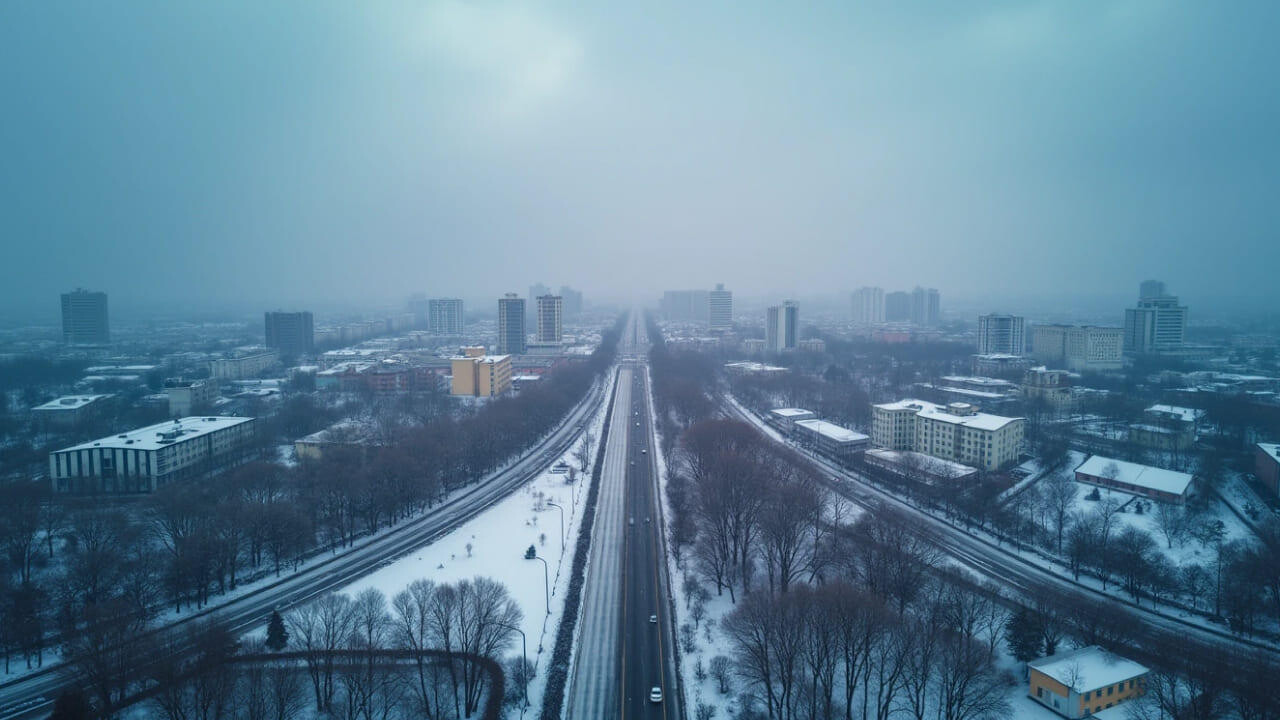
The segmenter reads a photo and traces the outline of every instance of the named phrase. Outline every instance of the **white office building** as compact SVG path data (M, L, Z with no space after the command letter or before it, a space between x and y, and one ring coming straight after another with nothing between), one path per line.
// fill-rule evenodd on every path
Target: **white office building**
M990 314L978 317L978 354L983 355L994 354L1023 355L1026 349L1025 322L1024 317L1012 315Z
M563 300L561 296L555 295L543 295L536 298L537 308L536 342L543 343L560 344L563 339L562 325L563 311Z
M1035 360L1048 366L1077 372L1117 370L1123 367L1123 351L1124 329L1117 327L1093 326L1075 326L1058 324L1032 325L1031 338L1031 353Z
M1164 285L1158 281L1144 281L1140 287L1140 296L1136 308L1125 309L1124 351L1136 353L1150 353L1181 349L1185 341L1188 312L1188 308L1179 304L1178 296L1164 294Z

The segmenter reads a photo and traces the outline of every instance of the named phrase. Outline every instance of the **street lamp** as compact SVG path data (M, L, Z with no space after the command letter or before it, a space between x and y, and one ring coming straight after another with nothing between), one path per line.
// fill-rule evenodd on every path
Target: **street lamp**
M563 555L565 547L564 520L564 508L559 504L552 502L547 502L548 506L555 507L560 511L560 528L561 550Z
M546 613L550 616L549 599L549 567L545 559L537 556L535 545L530 545L523 556L526 560L534 559L541 561L544 566L544 590L546 606Z
M527 692L527 674L528 670L527 649L527 639L524 631L517 627L509 624L498 621L493 621L496 625L514 630L520 634L522 639L522 650L523 664L521 667L521 680L523 688L525 708L529 708L529 702Z

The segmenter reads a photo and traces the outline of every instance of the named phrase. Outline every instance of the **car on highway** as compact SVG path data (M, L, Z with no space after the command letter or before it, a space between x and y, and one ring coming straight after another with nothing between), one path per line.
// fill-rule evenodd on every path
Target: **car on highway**
M652 613L649 617L649 622L652 624L656 624L658 619L657 615Z
M655 703L661 703L663 699L663 696L661 688L655 685L651 690L650 695L650 702Z
M642 448L641 451L642 454L647 454L647 450L646 448Z

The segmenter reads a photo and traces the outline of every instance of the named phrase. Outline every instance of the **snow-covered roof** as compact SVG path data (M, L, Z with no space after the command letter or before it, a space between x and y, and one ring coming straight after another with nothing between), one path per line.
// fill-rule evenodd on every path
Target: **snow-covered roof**
M917 410L917 416L958 425L985 430L997 430L1020 418L1007 417L978 412L965 415L954 414L945 407L926 401L913 399L905 399L892 403L879 404L874 407L890 410Z
M1275 462L1280 463L1280 443L1258 443L1257 446Z
M1126 484L1179 495L1184 494L1194 477L1190 474L1094 455L1076 468L1076 472L1098 477L1107 477L1111 465L1115 465L1115 481Z
M153 450L180 442L184 442L217 431L252 421L254 418L225 416L203 417L196 416L160 423L117 435L87 442L57 451L62 452L90 449L96 447L141 450Z
M829 422L817 419L795 420L795 425L819 434L837 442L852 442L869 440L868 436Z
M1029 667L1080 693L1115 684L1144 675L1149 672L1148 668L1136 662L1108 652L1096 645L1057 654L1029 662Z
M878 458L885 462L896 465L904 464L909 460L916 463L923 469L937 476L955 479L967 476L979 472L976 468L957 462L931 456L913 451L904 451L885 449L871 449L866 452L866 456L870 459Z
M811 416L813 412L799 408L778 408L770 411L771 413L780 417L789 418L799 416Z
M111 396L106 394L99 394L95 395L84 395L64 396L32 408L35 411L72 411L77 410L93 402Z
M982 376L942 376L940 380L951 382L967 383L973 385L995 388L1012 388L1016 385L1009 381L997 378L993 378Z
M1204 412L1203 410L1189 408L1164 404L1157 404L1145 409L1147 413L1166 415L1174 415L1184 422L1191 423L1203 416Z

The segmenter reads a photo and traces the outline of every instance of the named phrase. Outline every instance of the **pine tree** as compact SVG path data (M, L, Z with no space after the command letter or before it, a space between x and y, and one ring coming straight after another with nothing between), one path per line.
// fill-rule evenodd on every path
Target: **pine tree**
M267 631L266 646L275 651L280 651L287 645L288 639L288 634L281 616L277 610L273 610L268 626Z
M1035 613L1023 606L1011 619L1005 630L1005 638L1012 655L1019 661L1025 663L1039 657L1042 651L1042 636L1040 630L1040 622Z

